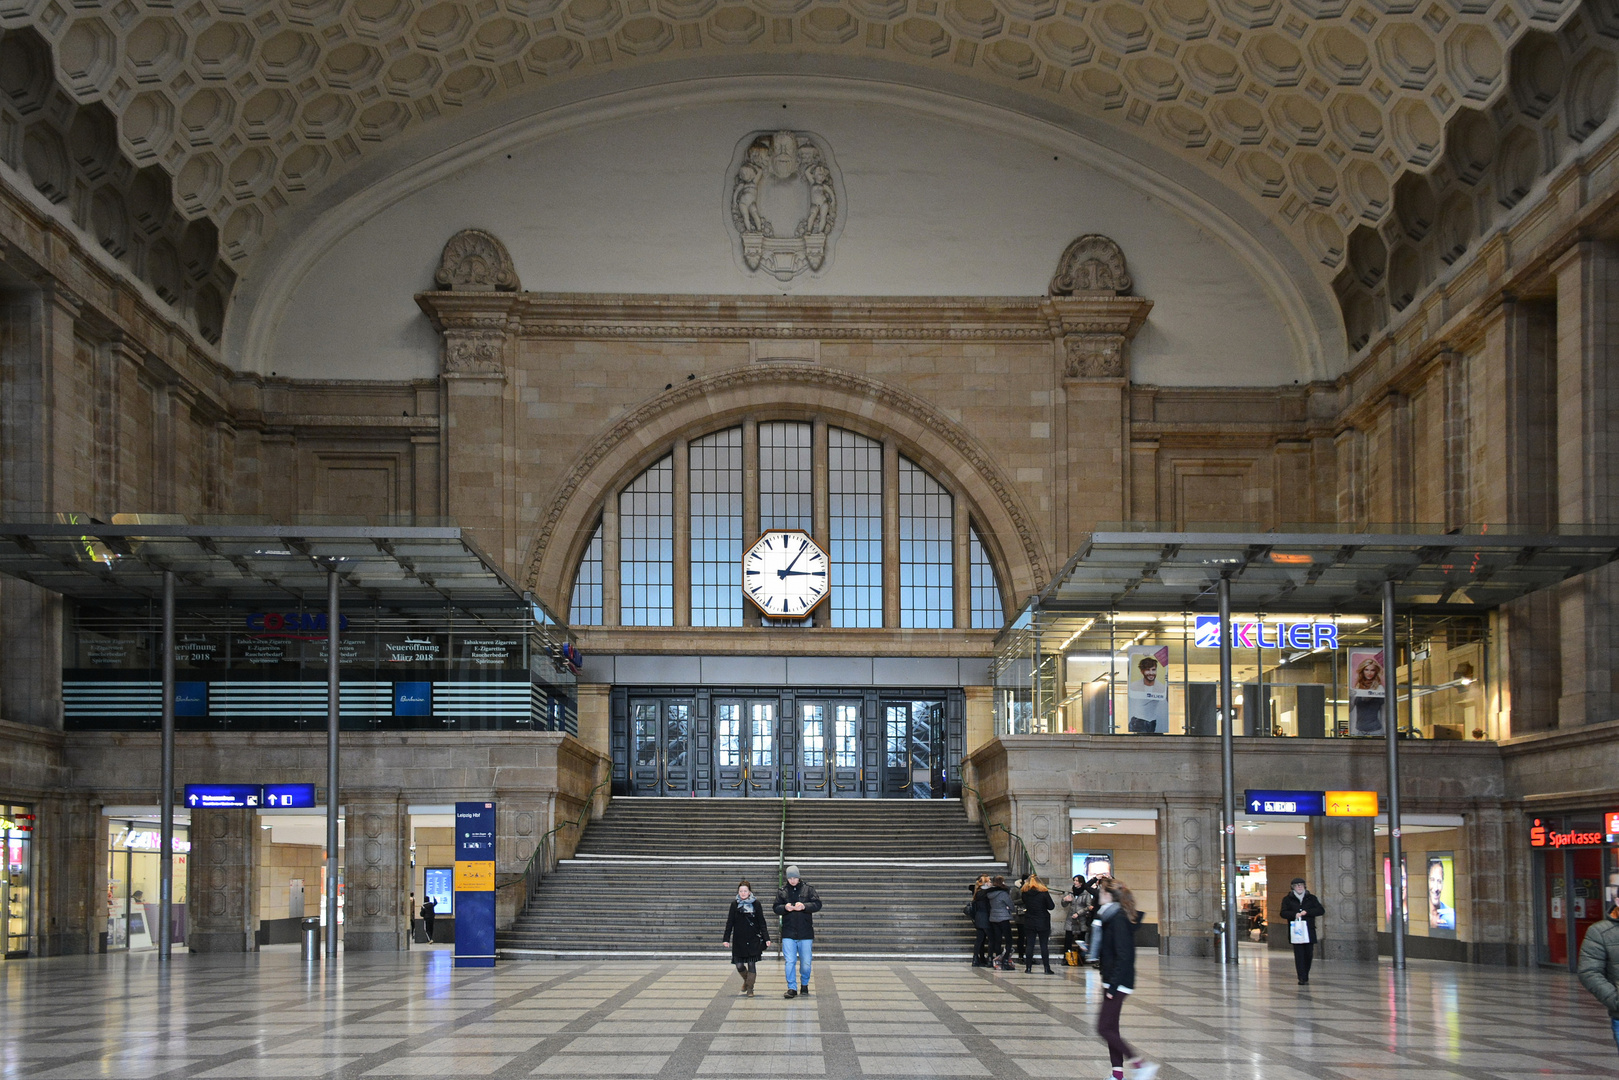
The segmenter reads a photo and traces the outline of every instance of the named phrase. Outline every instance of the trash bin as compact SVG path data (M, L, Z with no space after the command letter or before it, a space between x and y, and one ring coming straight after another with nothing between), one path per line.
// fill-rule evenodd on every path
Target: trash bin
M321 949L321 925L318 917L307 917L301 920L301 958L306 960L319 958Z

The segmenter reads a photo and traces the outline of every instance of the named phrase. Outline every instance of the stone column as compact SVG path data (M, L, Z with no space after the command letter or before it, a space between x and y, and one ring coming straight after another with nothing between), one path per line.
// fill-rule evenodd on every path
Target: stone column
M347 952L396 951L405 948L407 927L400 914L404 897L409 890L409 831L405 800L396 793L345 794L344 882L345 886L343 944Z
M615 488L606 492L603 503L602 518L602 561L603 601L602 624L606 627L615 627L621 625L621 587L620 522L619 518L620 492Z
M1307 830L1310 841L1307 875L1311 889L1320 899L1328 914L1317 924L1321 941L1318 955L1324 959L1375 961L1377 954L1376 918L1381 895L1374 832L1374 818L1316 818Z
M882 441L882 544L883 626L891 629L901 627L900 578L899 546L900 542L899 487L899 453L897 445L891 437Z
M578 683L577 688L578 738L587 745L603 754L610 754L610 696L611 688L610 684Z
M1619 450L1619 375L1614 372L1619 353L1619 262L1614 245L1588 240L1575 246L1554 268L1557 286L1556 336L1558 517L1560 522L1609 527L1619 522L1619 470L1612 459ZM1571 727L1613 719L1616 697L1611 673L1619 664L1619 646L1614 627L1614 607L1619 598L1619 571L1610 566L1564 584L1559 590L1562 652L1562 692L1558 705L1558 726Z
M35 944L39 956L71 955L97 951L106 916L106 825L98 806L81 797L52 797L35 804Z
M1216 956L1218 941L1213 926L1222 916L1220 888L1221 837L1218 808L1200 800L1169 799L1159 826L1160 887L1160 953L1181 956Z
M952 491L953 520L952 525L953 570L953 620L955 629L972 629L972 587L970 548L970 520L965 497L960 491Z
M254 811L245 809L194 809L191 813L190 840L192 847L188 861L187 944L191 951L201 953L231 953L249 951L255 947L253 917L257 888L254 853L257 828Z
M1531 861L1521 835L1525 818L1503 805L1480 806L1466 814L1464 836L1466 868L1469 881L1470 926L1469 959L1474 963L1529 967L1533 953Z

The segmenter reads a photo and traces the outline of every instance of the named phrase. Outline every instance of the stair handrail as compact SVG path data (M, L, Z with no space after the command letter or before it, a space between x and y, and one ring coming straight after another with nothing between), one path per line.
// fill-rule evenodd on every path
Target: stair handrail
M786 794L784 792L781 798L781 815L778 860L778 889L784 888L786 883L785 872L785 832L786 828L788 803Z
M571 827L583 828L593 807L596 793L611 783L611 777L595 785L586 797L577 819L562 822L541 836L527 864L524 874L526 885L525 904L532 902L542 879L547 872L555 835L563 829Z
M981 793L973 786L962 781L963 791L970 791L976 799L980 815L980 820L985 826L1003 831L1009 837L1009 847L1007 863L1009 872L1016 878L1022 878L1032 871L1032 862L1029 857L1027 846L1019 835L1003 824L990 820L987 808Z

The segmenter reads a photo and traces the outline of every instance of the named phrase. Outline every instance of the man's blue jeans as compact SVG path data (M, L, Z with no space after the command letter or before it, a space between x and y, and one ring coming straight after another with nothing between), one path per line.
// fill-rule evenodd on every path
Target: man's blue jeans
M784 938L781 943L782 953L785 964L787 989L794 990L807 986L810 980L813 945L813 939L802 939ZM802 976L798 976L800 961L802 966Z
M1612 1024L1616 1045L1619 1046L1619 1018L1612 1018ZM806 980L808 969L806 960Z

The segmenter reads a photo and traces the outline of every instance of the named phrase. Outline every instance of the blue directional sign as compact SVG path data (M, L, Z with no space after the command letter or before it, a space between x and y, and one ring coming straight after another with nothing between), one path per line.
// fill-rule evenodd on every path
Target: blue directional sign
M257 808L263 805L263 789L260 785L236 784L186 784L184 802L188 808L204 809L215 808Z
M316 806L316 798L315 785L311 783L295 783L291 784L264 784L263 806L274 808L312 808Z
M1325 816L1325 792L1319 791L1248 789L1245 794L1244 813L1251 816L1281 815L1294 816Z

